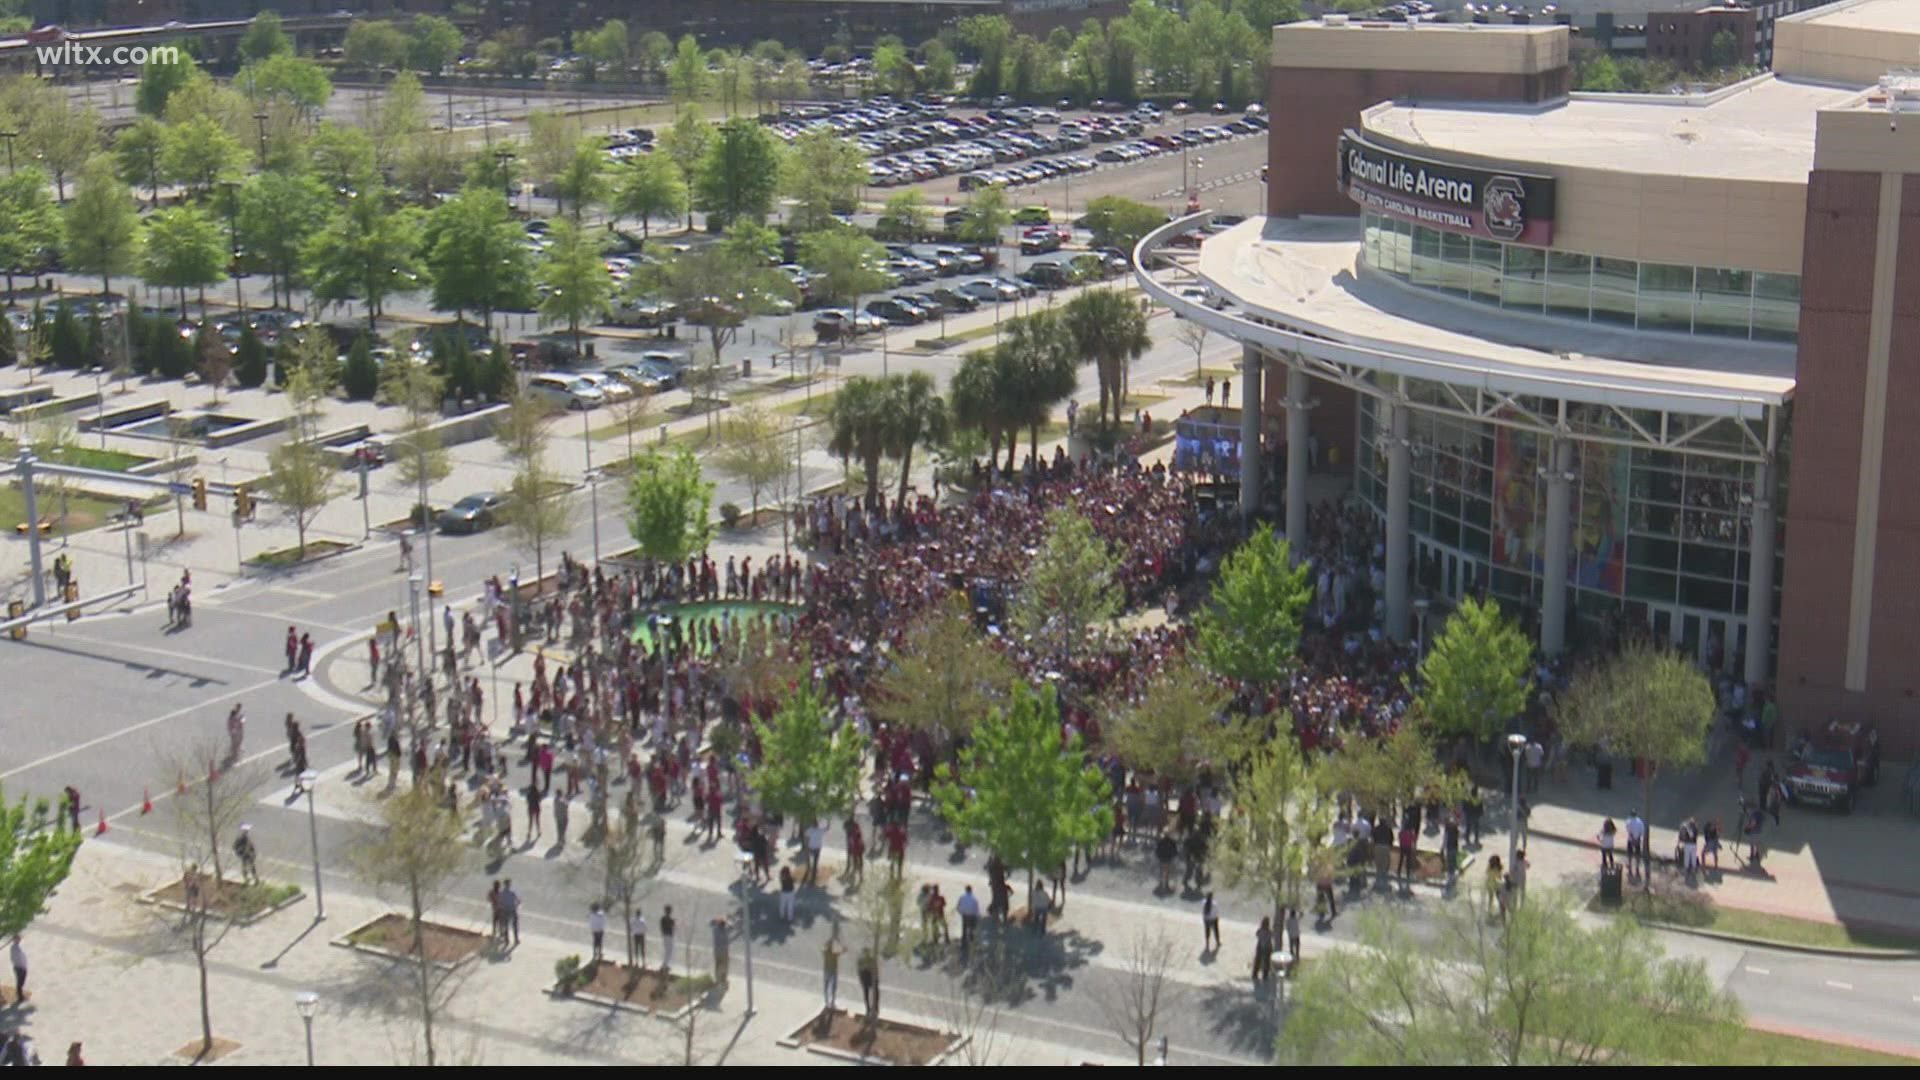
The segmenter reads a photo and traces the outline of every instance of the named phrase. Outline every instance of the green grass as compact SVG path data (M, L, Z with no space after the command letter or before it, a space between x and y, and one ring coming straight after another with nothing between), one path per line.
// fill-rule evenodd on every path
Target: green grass
M153 458L124 452L76 445L55 450L47 459L58 463L109 471L124 472L136 466L150 462ZM0 459L12 459L18 455L18 445L13 439L0 437Z
M703 634L707 625L717 622L727 615L739 621L761 614L774 614L797 611L794 607L782 603L745 601L723 601L675 605L666 613L690 630L697 627ZM646 617L642 615L636 618L631 637L634 642L646 648L651 648L652 636ZM696 652L704 656L709 650L706 638L698 636Z
M124 510L125 501L104 499L69 491L65 501L67 511L64 530L61 524L61 496L48 486L40 485L38 489L37 509L41 519L54 521L53 535L78 532L96 528ZM25 520L24 494L17 486L0 486L0 529L8 533Z
M297 547L273 550L257 554L247 560L249 565L264 568L285 568L313 560L348 547L346 543L325 539L308 541L303 552Z
M1238 374L1235 369L1219 367L1207 367L1202 369L1200 375L1188 374L1162 379L1162 383L1185 386L1203 386L1208 378L1217 380L1237 378Z
M237 918L247 918L272 909L301 893L301 888L296 884L276 882L264 882L248 887L239 900L235 912Z
M1784 1066L1866 1066L1914 1065L1920 1058L1896 1055L1797 1036L1741 1027L1724 1026L1706 1027L1699 1028L1690 1045L1676 1054L1676 1060L1688 1064L1706 1066L1777 1065Z
M1123 408L1142 408L1149 409L1170 399L1169 394L1146 391L1133 391L1128 394L1123 402Z
M792 416L824 416L831 406L832 401L838 390L834 389L814 393L810 399L804 398L783 403L772 407L772 412Z
M1623 907L1615 908L1601 903L1597 898L1588 904L1590 910L1604 914L1626 913L1650 921L1785 944L1827 948L1920 949L1920 935L1902 935L1872 928L1857 927L1715 905L1710 898L1692 894L1636 893L1628 889Z

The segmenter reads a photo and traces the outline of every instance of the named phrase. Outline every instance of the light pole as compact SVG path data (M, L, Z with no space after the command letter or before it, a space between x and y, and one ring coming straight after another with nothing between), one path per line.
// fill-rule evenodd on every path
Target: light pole
M425 560L425 571L428 584L428 639L437 655L437 630L434 624L433 561L432 537L434 532L433 516L428 501L428 469L425 440L416 438L416 444L419 499ZM423 666L421 670L424 678L431 678L431 673Z
M315 1064L313 1037L313 1022L319 1003L319 995L312 991L301 991L295 995L296 1008L305 1026L307 1066L312 1068Z
M315 770L309 769L302 772L298 778L301 787L306 795L309 815L310 839L314 868L316 903L316 922L325 920L325 916L320 857L317 833L317 821L314 790L319 776Z
M746 1013L749 1017L755 1013L753 998L753 974L751 944L751 910L749 900L749 874L754 862L752 854L738 850L737 859L741 871L739 881L740 885L744 955L746 980Z
M0 130L0 140L6 141L8 170L10 177L15 171L14 143L21 133L17 130L10 129L8 130Z
M246 308L242 287L240 268L240 250L237 243L237 192L240 184L234 180L223 180L220 185L227 196L227 216L229 228L229 254L236 295L236 306L244 315Z
M1518 807L1520 796L1520 780L1521 756L1526 743L1526 737L1518 732L1507 735L1507 744L1512 756L1512 777L1510 811L1511 818L1510 827L1508 861L1508 869L1511 874L1518 849L1519 827Z
M96 364L91 370L96 382L96 428L98 432L102 451L106 448L106 429L104 423L104 398L103 381L104 369Z
M258 135L258 167L264 169L266 165L267 151L267 137L266 126L269 114L263 110L252 115L256 123Z
M594 563L596 567L600 561L600 536L597 491L600 474L598 470L589 469L587 476L590 493L590 511L592 518L592 532L593 554Z
M420 614L419 609L422 578L420 574L416 573L409 576L413 630L416 643L416 663L418 669L424 676L427 672L424 659L425 639L419 634Z

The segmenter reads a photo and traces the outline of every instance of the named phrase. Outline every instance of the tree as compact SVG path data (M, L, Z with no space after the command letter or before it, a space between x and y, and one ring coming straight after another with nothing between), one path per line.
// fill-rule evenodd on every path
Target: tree
M618 905L621 927L631 926L636 903L644 898L662 868L662 860L655 858L653 845L648 835L652 821L609 815L605 831L597 839L590 835L584 839L588 842L587 868L598 876L601 902ZM639 962L632 933L619 932L618 937L625 942L627 967L636 969Z
M687 211L688 193L685 179L672 159L663 152L635 156L617 171L611 209L618 215L638 218L642 226L642 248L649 237L651 219L658 218L676 220Z
M70 828L69 815L55 814L49 822L43 815L29 815L25 796L10 806L0 797L0 936L18 935L44 910L48 899L67 877L82 840L80 831Z
M1157 207L1118 196L1100 196L1089 201L1086 208L1085 225L1092 235L1092 245L1115 247L1131 256L1133 249L1146 234L1166 223L1166 214Z
M240 822L254 805L266 777L258 768L237 763L228 768L220 768L221 750L213 744L202 744L170 763L174 779L182 793L172 800L175 834L182 866L182 880L193 879L197 887L185 893L185 918L175 927L196 960L204 1055L213 1049L208 958L231 930L255 912L226 888L221 857L239 831ZM202 868L212 866L211 886Z
M814 295L826 303L845 302L857 310L861 296L884 288L887 278L885 273L886 249L861 231L835 222L833 226L801 236L798 247L799 262L814 276Z
M923 370L905 374L896 374L886 378L886 455L900 462L900 477L897 499L904 504L910 481L914 448L920 445L936 445L947 437L950 426L950 415L945 400L938 392L932 376Z
M1117 564L1105 540L1094 530L1090 521L1075 508L1062 507L1048 513L1047 533L1030 566L1012 615L1014 624L1024 633L1059 651L1074 652L1083 647L1090 629L1112 618L1119 611L1121 598L1115 579Z
M1233 783L1233 811L1222 824L1214 862L1227 886L1254 891L1273 906L1275 928L1281 924L1280 908L1300 906L1309 853L1319 846L1332 817L1320 796L1311 762L1302 755L1298 741L1284 734L1262 745L1248 760Z
M706 57L695 38L691 34L680 37L668 62L667 75L671 98L675 104L686 105L698 100L706 93L709 80Z
M325 107L332 95L333 85L326 69L313 61L285 53L247 64L235 81L251 101L261 105L279 98L291 103L302 117L312 117Z
M553 407L544 399L523 392L512 394L508 402L509 406L496 423L495 435L509 461L517 465L540 460L548 445L550 437L547 422L554 412Z
M308 150L313 176L329 190L341 195L376 189L380 186L377 170L376 152L371 137L359 127L322 123L310 142Z
M66 180L101 149L102 129L98 114L90 107L73 109L64 95L59 95L35 107L26 117L27 121L23 132L25 147L51 175L55 183L56 199L64 203L66 196Z
M748 221L734 224L725 241L680 255L646 275L641 282L678 307L682 320L707 332L713 367L719 369L724 351L748 317L770 313L783 302L793 303L799 299L790 279L769 265L763 248L773 233Z
M190 55L184 49L155 49L142 69L136 89L135 100L137 110L141 115L158 118L164 115L169 100L174 94L195 82L208 78L199 69Z
M378 162L385 168L393 168L404 150L411 146L429 127L425 94L417 77L411 72L403 71L392 80L378 99L370 98L366 102L371 114L367 118L367 126Z
M749 117L736 117L719 125L692 182L697 204L714 220L725 225L740 219L761 223L772 209L781 174L782 147L768 129Z
M1424 727L1409 716L1384 735L1369 737L1356 732L1346 734L1333 754L1322 759L1314 771L1323 791L1330 796L1343 793L1351 797L1357 806L1387 813L1428 797L1449 806L1467 795L1465 779L1458 774L1450 774L1440 766L1432 741Z
M714 136L714 127L693 108L687 106L678 112L673 124L659 136L659 152L672 161L690 192ZM684 212L687 216L687 226L691 229L691 214L692 202L691 197Z
M281 18L276 12L270 10L260 12L252 18L238 45L238 52L242 59L250 63L258 62L275 56L293 54L293 46L290 38L283 32Z
M826 702L812 686L803 683L787 697L771 720L752 720L763 752L745 779L768 812L789 816L805 827L851 813L857 803L868 741L857 725L848 720L830 728Z
M368 336L364 332L356 336L347 353L342 372L342 387L349 400L372 400L378 391L380 378L380 369L373 357Z
M999 856L1011 870L1027 869L1031 894L1034 871L1045 873L1063 867L1075 848L1090 845L1111 834L1112 820L1108 784L1098 768L1088 760L1077 735L1064 740L1055 695L1037 692L1023 683L1015 683L1008 706L993 711L975 726L973 741L959 751L959 768L944 763L937 768L934 795L942 816L962 845L980 844Z
M1225 715L1232 694L1185 659L1175 659L1154 675L1139 700L1118 705L1107 728L1109 747L1132 767L1171 778L1182 785L1194 781L1203 766L1211 765L1218 774L1243 755L1254 742L1249 725Z
M308 437L295 437L276 446L269 453L269 469L262 486L263 492L279 506L297 528L299 556L304 557L307 531L316 516L339 492L339 469L321 446Z
M292 288L299 273L302 252L310 237L328 219L328 192L314 176L304 174L268 172L254 175L241 187L234 228L240 245L250 263L268 273L274 302L291 304Z
M783 160L785 192L796 202L789 221L796 232L807 232L839 224L835 214L851 213L856 209L858 193L869 179L868 155L856 144L827 127L807 130L794 140Z
M572 161L583 138L578 119L550 110L537 110L527 115L528 137L525 152L528 175L542 184L554 182Z
M428 503L427 488L450 474L451 464L433 425L447 392L449 379L437 374L432 367L408 362L397 362L387 366L381 373L380 397L383 403L399 406L407 412L406 420L393 441L391 456L402 484L418 488L420 504ZM443 336L436 340L436 352L440 351L447 338Z
M1576 897L1544 888L1510 911L1504 923L1487 920L1472 900L1442 904L1432 927L1425 918L1417 934L1400 910L1369 909L1360 918L1359 947L1331 950L1304 972L1277 1047L1280 1060L1292 1064L1444 1067L1626 1065L1666 1064L1705 1032L1737 1032L1742 1013L1736 998L1717 987L1700 959L1669 960L1651 932L1632 919L1581 920Z
M404 140L393 164L394 180L397 190L419 203L430 204L464 183L473 154L469 152L463 135L449 129L418 130Z
M606 202L610 187L604 151L594 140L583 138L577 142L563 169L552 180L553 191L558 205L571 204L571 215L578 223L587 207Z
M750 514L756 519L761 494L780 479L789 469L792 456L784 451L784 431L778 415L753 404L748 404L735 411L722 425L722 443L711 459L715 467L747 488L750 496Z
M193 288L205 289L224 280L229 255L226 236L210 216L196 207L180 206L159 210L147 217L139 264L140 277L151 287L177 290L182 318L186 311L186 289Z
M432 282L431 303L436 310L452 311L461 322L468 311L478 311L489 324L495 310L514 307L530 294L531 268L525 237L503 195L495 188L468 187L427 214L421 233L422 261Z
M128 273L134 266L140 238L138 210L131 192L116 176L111 159L101 155L88 162L77 183L74 199L65 211L65 264L69 270L100 274L103 295L110 293L112 275Z
M1048 310L1010 321L1004 329L992 373L997 381L994 399L1004 409L1002 414L1011 431L1028 428L1031 454L1038 460L1040 428L1050 420L1055 406L1072 395L1077 386L1077 344L1061 314ZM1009 440L1009 470L1014 463L1014 440Z
M875 715L892 725L927 733L939 747L970 735L976 723L1004 704L1018 675L1012 664L974 627L965 594L955 591L923 613L909 626L904 642L892 653L891 662L878 676L871 706Z
M885 411L888 403L886 384L880 380L865 376L854 376L844 383L831 402L827 418L829 451L846 462L858 461L866 476L866 505L873 507L879 504L879 464L887 450L889 419Z
M533 555L536 561L536 580L544 577L544 549L567 533L571 525L573 506L566 483L550 472L539 459L521 462L510 484L506 500L499 513L500 520L516 547Z
M267 352L252 324L243 322L233 366L235 379L242 388L258 388L265 383L268 372Z
M923 193L917 188L905 188L889 196L875 227L876 234L888 238L911 242L925 239L931 231L930 212Z
M12 303L14 274L38 270L60 240L60 218L47 193L45 175L30 167L17 170L0 179L0 265L4 265L7 282L8 302Z
M210 321L202 321L195 335L195 366L201 382L212 390L212 404L218 406L220 393L232 371L233 365L233 355L216 326Z
M1195 384L1205 383L1205 374L1203 363L1203 355L1209 334L1208 329L1200 323L1182 318L1176 325L1176 333L1182 343L1192 350L1195 358Z
M164 145L167 133L165 125L159 120L150 116L139 116L113 139L112 150L120 178L129 185L144 185L149 189L149 207L157 207L157 190L160 180L159 155Z
M367 829L351 851L361 873L384 893L405 898L412 936L409 952L415 972L417 1001L423 1027L427 1065L435 1064L434 1024L446 1004L454 969L440 966L428 956L425 939L425 915L465 872L469 859L461 818L443 809L441 792L433 785L416 785L390 794L378 802L379 827Z
M564 322L572 339L576 355L584 356L581 329L583 322L596 320L607 312L612 290L612 281L602 255L599 237L585 232L573 223L559 221L551 231L552 244L544 253L535 273L536 282L546 290L538 305L542 326Z
M1196 651L1205 667L1222 677L1271 686L1288 678L1296 666L1302 618L1313 592L1309 566L1304 562L1294 565L1289 541L1276 535L1270 526L1264 525L1223 560L1208 603L1195 620Z
M650 393L636 393L627 399L611 403L616 417L625 430L628 456L632 457L636 452L635 436L637 431L649 423L655 409L654 395Z
M358 299L366 303L369 332L377 332L377 319L388 295L411 290L418 282L417 259L419 248L418 215L411 211L388 211L380 191L361 192L334 211L325 226L310 236L303 253L306 273L314 299L335 302Z
M670 456L653 449L633 459L628 495L628 526L642 557L671 566L707 549L712 529L710 517L714 485L702 478L698 461L683 447Z
M398 68L405 62L410 45L405 33L393 23L380 20L354 20L348 27L343 43L343 60L348 67L359 68L377 76L384 70Z
M458 57L463 44L462 34L454 24L444 17L428 14L420 14L413 17L411 39L408 45L408 63L413 69L434 74L440 73Z
M1555 698L1554 713L1560 729L1571 745L1604 745L1611 754L1645 763L1639 771L1642 789L1640 806L1650 808L1650 792L1657 770L1668 767L1689 768L1705 762L1707 740L1717 712L1716 694L1706 676L1682 654L1635 641L1626 645L1618 655L1578 671L1567 690Z
M1114 289L1102 288L1088 290L1073 298L1065 307L1065 322L1081 355L1092 359L1096 365L1100 390L1102 423L1107 422L1109 402L1112 424L1120 424L1127 392L1129 364L1143 355L1151 344L1145 311L1124 294Z
M1493 600L1468 598L1462 601L1436 636L1419 669L1421 685L1417 700L1438 732L1484 740L1493 736L1524 708L1531 679L1531 648L1524 634Z
M161 175L186 187L196 196L205 196L221 181L240 178L245 172L248 155L241 143L214 118L202 115L169 126L160 152Z
M576 43L587 81L594 81L599 68L607 68L623 74L631 62L631 42L626 22L610 18L597 29L581 35Z
M1170 1009L1182 993L1172 978L1179 949L1162 926L1151 929L1139 928L1132 934L1123 961L1125 966L1114 981L1109 981L1096 990L1094 995L1103 1014L1127 1047L1135 1053L1138 1066L1147 1066L1147 1050L1153 1043L1161 1014Z
M963 220L956 234L962 240L981 246L997 246L1004 232L1012 224L1012 214L1004 187L996 184L974 187Z

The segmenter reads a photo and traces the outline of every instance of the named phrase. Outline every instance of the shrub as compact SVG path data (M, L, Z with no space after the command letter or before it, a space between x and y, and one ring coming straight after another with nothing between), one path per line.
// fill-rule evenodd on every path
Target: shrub
M556 961L554 969L557 991L562 994L570 994L585 983L588 975L583 958L577 954L573 954Z
M742 509L736 504L727 502L720 505L719 512L723 525L728 528L734 528L737 524L742 515Z

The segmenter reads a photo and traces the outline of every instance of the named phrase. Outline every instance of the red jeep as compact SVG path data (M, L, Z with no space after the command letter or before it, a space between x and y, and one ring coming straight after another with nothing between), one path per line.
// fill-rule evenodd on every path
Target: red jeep
M1792 759L1785 782L1794 803L1820 803L1838 807L1842 813L1850 813L1861 788L1877 782L1880 758L1877 728L1858 721L1846 722L1832 719L1823 730L1809 734L1803 732L1791 747Z

